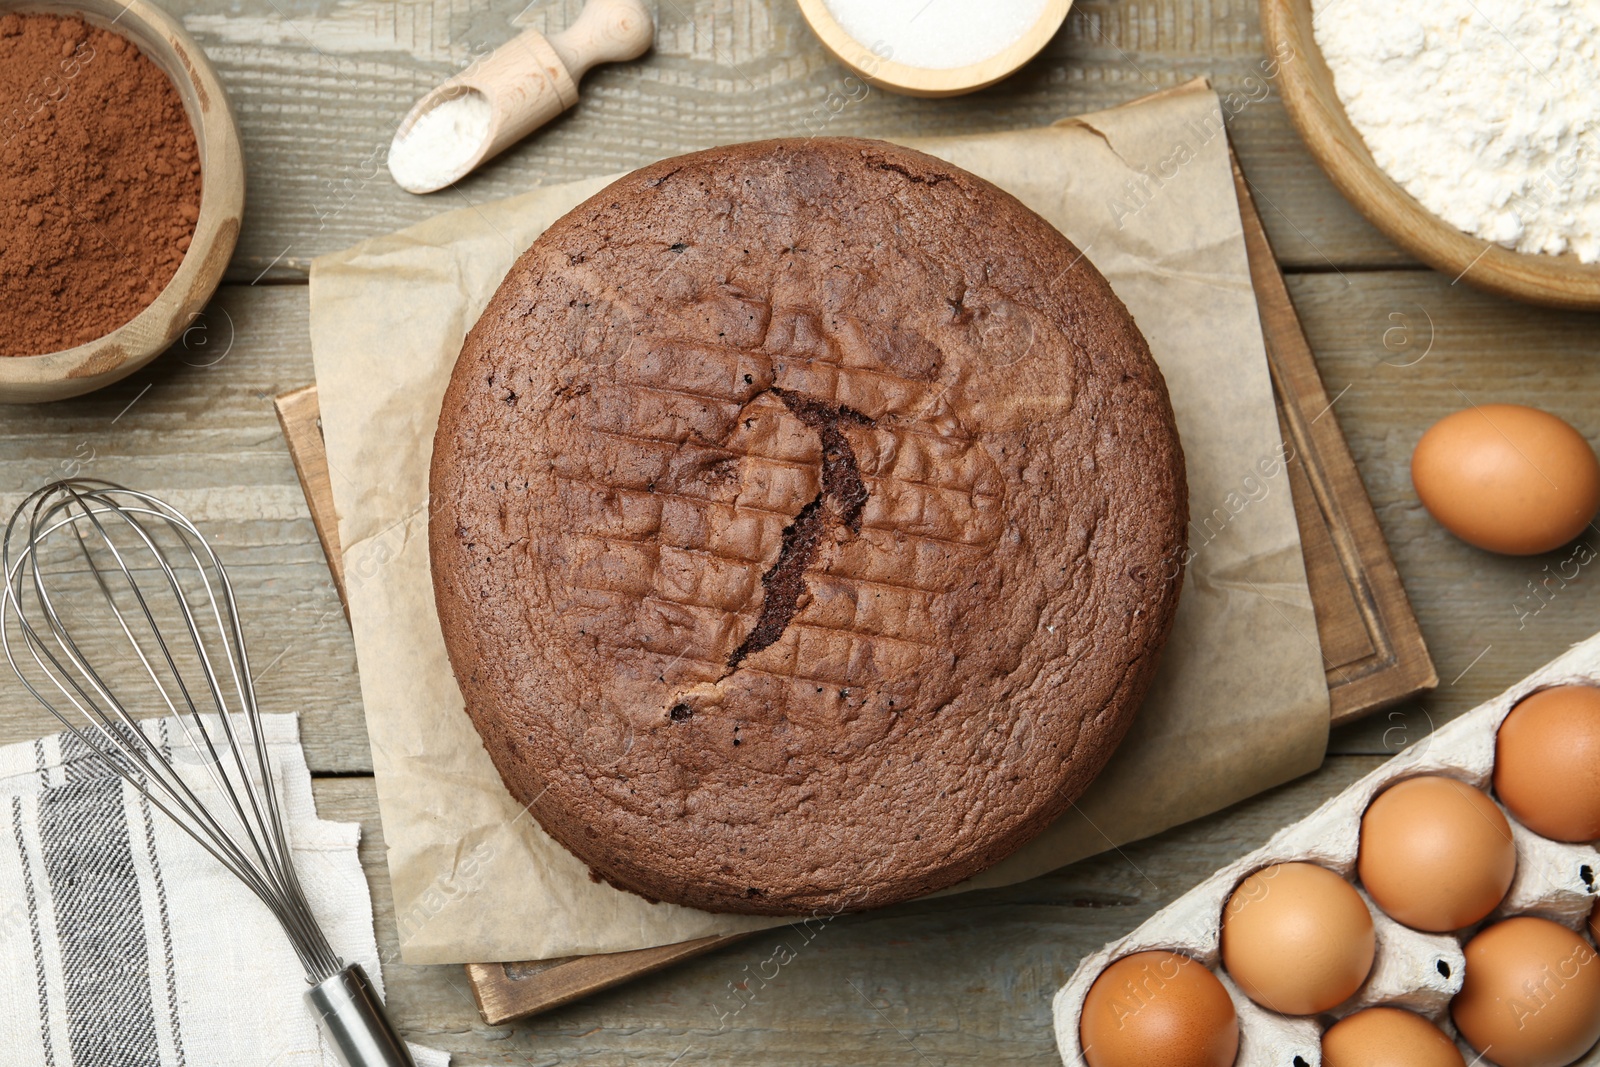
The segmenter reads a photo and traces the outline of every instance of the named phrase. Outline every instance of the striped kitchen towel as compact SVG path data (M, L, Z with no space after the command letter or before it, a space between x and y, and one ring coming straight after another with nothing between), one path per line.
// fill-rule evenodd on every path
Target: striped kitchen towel
M108 770L71 734L0 748L0 1064L54 1067L336 1067L337 1061L301 1000L306 984L294 952L270 913L251 893L136 791ZM294 715L275 715L262 719L292 851L307 897L336 951L381 983L368 889L357 855L359 825L319 820ZM171 719L145 722L146 734L168 748L191 787L209 790L203 771L180 739L175 753L169 742ZM418 1067L445 1067L448 1055L413 1047Z

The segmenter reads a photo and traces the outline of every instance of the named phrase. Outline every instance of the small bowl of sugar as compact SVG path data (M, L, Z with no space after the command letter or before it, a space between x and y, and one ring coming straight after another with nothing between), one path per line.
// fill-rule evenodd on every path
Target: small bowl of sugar
M1508 298L1559 308L1600 311L1600 128L1592 82L1592 52L1574 45L1600 37L1595 5L1552 0L1482 0L1461 8L1434 4L1395 5L1385 0L1260 0L1265 50L1276 58L1283 103L1312 156L1347 200L1393 242L1450 278Z
M798 0L799 10L827 50L869 84L894 92L926 97L952 96L980 90L1010 76L1036 56L1060 29L1073 0Z

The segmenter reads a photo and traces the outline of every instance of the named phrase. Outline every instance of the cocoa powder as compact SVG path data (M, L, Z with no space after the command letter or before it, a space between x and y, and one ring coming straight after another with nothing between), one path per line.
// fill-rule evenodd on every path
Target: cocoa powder
M128 322L156 298L175 273L192 238L200 204L201 176L196 140L174 84L129 39L72 17L11 14L0 16L0 356L24 356L56 351L91 341Z

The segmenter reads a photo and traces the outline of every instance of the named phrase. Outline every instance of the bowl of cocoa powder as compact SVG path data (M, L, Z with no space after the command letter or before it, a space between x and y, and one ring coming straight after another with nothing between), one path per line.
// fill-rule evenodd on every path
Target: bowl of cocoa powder
M244 201L243 161L237 127L221 84L205 55L174 18L144 0L0 0L0 402L37 402L76 396L112 383L145 366L182 335L214 293L237 242Z

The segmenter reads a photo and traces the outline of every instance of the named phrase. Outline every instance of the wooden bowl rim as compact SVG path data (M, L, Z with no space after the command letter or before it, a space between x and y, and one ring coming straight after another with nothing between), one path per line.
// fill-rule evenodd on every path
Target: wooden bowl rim
M1331 73L1315 42L1309 0L1261 0L1261 26L1268 54L1283 56L1285 46L1292 52L1280 61L1282 96L1290 118L1314 159L1339 191L1372 225L1427 265L1458 280L1504 297L1554 307L1582 310L1600 310L1600 264L1582 264L1572 252L1555 255L1518 252L1467 234L1430 212L1378 166L1343 109Z
M111 28L129 37L174 83L185 103L201 156L203 185L195 231L177 271L156 299L126 323L102 337L68 349L28 356L0 357L0 402L38 402L76 396L115 382L145 366L181 336L199 314L220 283L237 241L244 203L244 166L237 124L220 78L201 48L174 18L147 0L0 0L0 12L78 14L94 25Z
M886 90L915 96L938 97L964 94L986 88L1016 72L1039 53L1057 33L1069 13L1074 0L1046 0L1044 11L1034 25L1013 43L991 57L962 67L937 69L917 67L876 55L871 46L848 34L828 9L825 0L797 0L801 14L828 52L870 84Z

